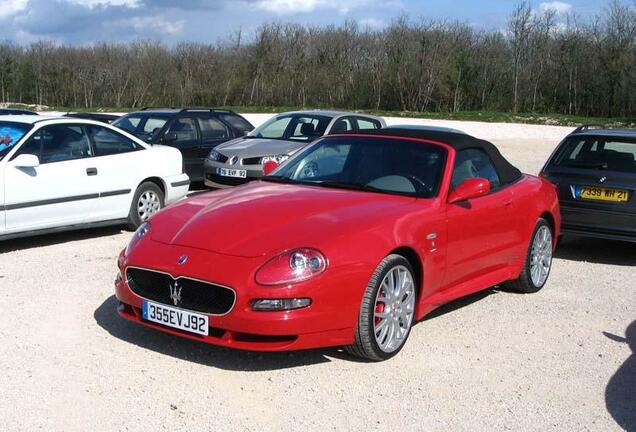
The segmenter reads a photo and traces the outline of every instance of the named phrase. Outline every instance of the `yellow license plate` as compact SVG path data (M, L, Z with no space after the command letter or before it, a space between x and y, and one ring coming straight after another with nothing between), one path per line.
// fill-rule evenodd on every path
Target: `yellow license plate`
M627 202L629 198L629 191L624 190L585 186L580 188L579 197L583 199L603 201L618 202Z

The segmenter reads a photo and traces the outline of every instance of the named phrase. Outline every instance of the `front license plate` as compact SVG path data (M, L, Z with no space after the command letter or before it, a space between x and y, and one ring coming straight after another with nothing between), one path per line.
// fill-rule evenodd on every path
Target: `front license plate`
M144 300L142 306L142 313L143 319L196 334L207 336L209 331L208 318L206 315L199 314L146 300Z
M243 178L247 178L246 177L247 170L231 169L221 168L217 168L217 174L227 177Z
M576 198L590 200L602 201L617 202L627 202L629 198L629 191L625 190L586 186L575 186L575 192Z

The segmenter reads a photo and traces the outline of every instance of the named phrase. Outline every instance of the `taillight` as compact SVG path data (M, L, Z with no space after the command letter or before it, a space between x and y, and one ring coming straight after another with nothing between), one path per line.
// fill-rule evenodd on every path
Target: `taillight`
M327 261L323 254L318 250L307 248L300 248L285 252L276 256L265 263L256 273L256 282L262 285L278 285L303 281L310 279L324 272L327 267Z

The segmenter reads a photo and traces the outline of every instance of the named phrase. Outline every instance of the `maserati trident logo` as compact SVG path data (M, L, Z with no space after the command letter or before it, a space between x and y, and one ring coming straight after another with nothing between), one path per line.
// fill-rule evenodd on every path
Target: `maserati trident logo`
M180 265L184 265L188 259L188 257L187 255L183 255L178 259L177 264Z
M170 297L176 307L179 305L181 301L181 292L182 288L179 284L178 280L175 280L174 283L169 285L170 295Z
M236 156L232 156L229 160L229 164L232 165L236 164L238 161L238 157Z
M607 177L603 176L605 177L601 177L599 180L600 183L605 183L607 181Z

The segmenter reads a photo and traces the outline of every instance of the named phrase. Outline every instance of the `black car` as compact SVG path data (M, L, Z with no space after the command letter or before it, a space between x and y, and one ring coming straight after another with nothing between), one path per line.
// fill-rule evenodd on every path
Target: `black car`
M7 108L0 108L0 115L38 115L38 113L33 111L21 109Z
M108 113L81 112L70 113L64 114L64 117L84 119L100 121L100 122L109 124L120 118L120 115Z
M245 118L229 110L200 108L175 109L171 108L145 108L140 111L129 113L116 120L113 125L130 133L151 144L161 144L171 146L180 150L183 156L185 170L192 182L203 182L203 163L210 150L220 144L232 139L244 136L254 128Z
M562 233L601 238L636 242L636 130L603 129L590 126L583 126L578 128L561 142L542 170L541 175L557 186L562 218Z

